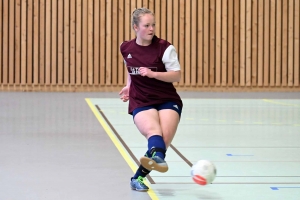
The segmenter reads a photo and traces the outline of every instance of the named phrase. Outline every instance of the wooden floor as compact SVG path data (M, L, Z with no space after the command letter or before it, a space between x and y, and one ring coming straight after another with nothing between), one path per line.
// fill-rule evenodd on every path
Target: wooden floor
M251 200L281 199L298 200L300 193L300 93L228 93L180 92L184 105L181 121L175 138L167 153L166 159L170 167L168 173L151 172L147 179L147 183L151 189L148 193L132 191L129 186L129 181L138 165L138 161L147 148L147 141L140 135L127 112L127 104L120 101L117 93L82 93L0 92L0 200L37 200L46 199L61 200L70 199L74 200L121 199L194 199ZM213 184L204 187L194 184L190 176L191 165L200 159L209 159L217 166L217 176Z

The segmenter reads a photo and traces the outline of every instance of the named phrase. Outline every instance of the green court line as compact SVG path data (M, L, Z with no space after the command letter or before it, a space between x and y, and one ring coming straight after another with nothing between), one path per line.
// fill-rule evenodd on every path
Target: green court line
M300 107L300 105L296 104L292 104L284 103L272 100L266 99L264 99L262 100L268 103L281 105L290 106L296 107Z

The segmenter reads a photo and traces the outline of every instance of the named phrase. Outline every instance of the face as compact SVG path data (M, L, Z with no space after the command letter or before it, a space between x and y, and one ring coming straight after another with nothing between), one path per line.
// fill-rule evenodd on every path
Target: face
M151 41L155 33L155 20L153 15L151 14L145 14L140 17L140 21L138 26L134 25L134 29L136 33L137 39L141 41L142 43L146 42L150 42L151 44Z

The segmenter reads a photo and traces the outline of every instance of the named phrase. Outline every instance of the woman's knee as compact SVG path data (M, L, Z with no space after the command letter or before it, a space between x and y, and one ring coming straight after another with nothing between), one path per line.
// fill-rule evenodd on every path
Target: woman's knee
M168 133L163 133L163 139L165 143L167 149L169 146L170 146L173 139L175 135L175 133L171 133L167 134Z

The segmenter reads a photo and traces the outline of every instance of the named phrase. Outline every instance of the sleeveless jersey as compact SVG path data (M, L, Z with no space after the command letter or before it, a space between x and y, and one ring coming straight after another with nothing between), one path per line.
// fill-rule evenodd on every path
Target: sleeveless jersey
M141 46L136 43L136 39L131 40L123 42L120 46L120 50L127 68L127 70L130 75L131 79L131 83L129 93L129 104L128 113L132 114L133 110L139 107L141 107L158 104L171 101L176 103L182 107L183 105L180 96L178 95L174 86L172 83L161 81L154 78L144 77L140 75L138 71L139 67L147 67L153 71L160 72L166 72L165 66L162 60L165 50L171 45L170 43L155 36L153 36L152 43L148 46Z

